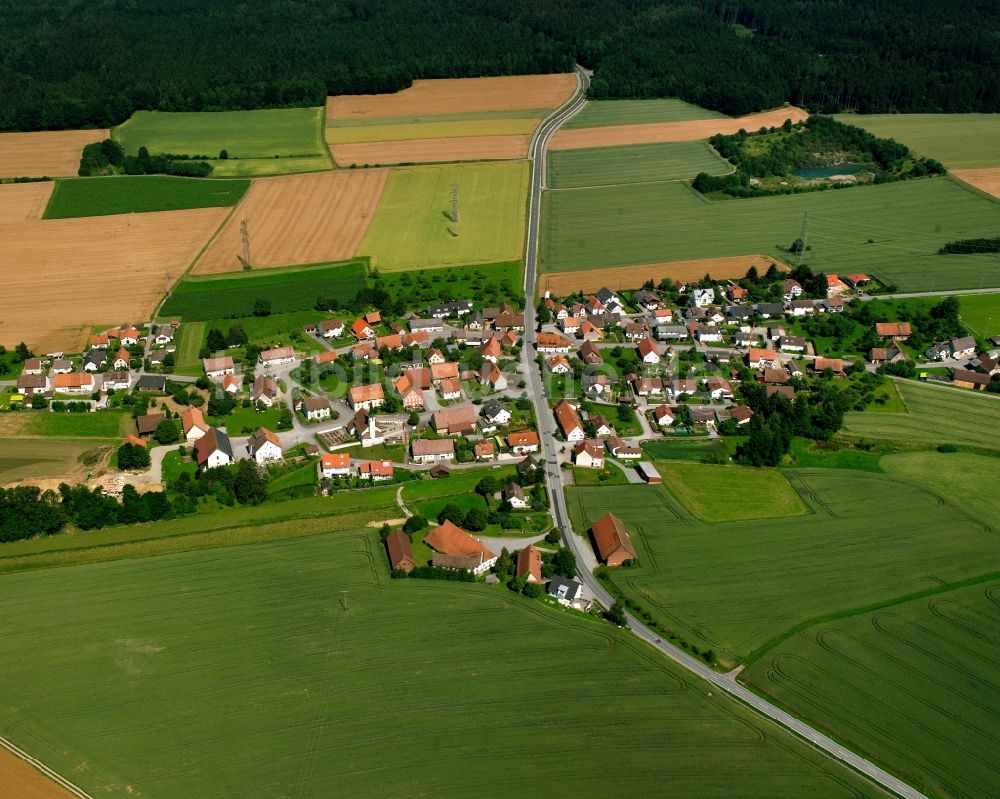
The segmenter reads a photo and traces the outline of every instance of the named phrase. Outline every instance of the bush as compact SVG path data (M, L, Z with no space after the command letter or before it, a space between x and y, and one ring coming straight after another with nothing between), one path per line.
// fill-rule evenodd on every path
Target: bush
M414 515L407 519L402 528L406 533L411 534L427 528L429 525L427 519L419 515Z
M118 465L119 469L124 471L129 470L144 469L150 467L150 456L146 447L135 444L126 443L119 447L117 454Z
M942 444L937 447L937 451L941 453L954 453L958 452L958 447L953 444L949 444L945 443L947 444Z
M560 542L561 536L558 529L554 528L547 533L544 540L550 544L556 544Z

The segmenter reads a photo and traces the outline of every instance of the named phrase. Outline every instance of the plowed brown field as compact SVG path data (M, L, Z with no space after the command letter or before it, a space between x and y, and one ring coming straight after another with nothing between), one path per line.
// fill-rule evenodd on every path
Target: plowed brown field
M43 213L54 188L54 181L11 184L0 184L0 222L14 222L41 219Z
M416 80L411 87L394 94L366 95L344 95L327 98L327 114L328 119L356 119L406 117L423 117L446 114L550 108L558 107L571 96L577 87L576 74L563 74L430 80Z
M410 163L430 163L492 159L501 160L526 159L530 137L525 135L481 136L435 139L427 139L331 145L331 152L336 163L343 166L354 164L376 164L380 165Z
M108 138L110 134L106 129L91 130L48 131L17 133L0 133L0 177L52 177L75 176L78 170L83 147L87 144Z
M779 261L767 255L746 255L648 264L611 268L544 274L539 279L539 296L547 290L560 297L577 292L595 292L605 286L612 290L639 289L648 279L657 283L665 277L681 282L698 281L707 273L717 280L743 277L752 265L763 274L772 264L784 272L788 268Z
M733 134L742 129L752 132L762 127L773 127L782 125L787 118L796 122L808 119L808 112L793 106L736 118L705 119L676 122L623 125L563 130L556 133L549 147L554 150L564 150L611 146L706 139L716 134Z
M227 208L202 209L26 222L0 222L4 261L3 289L0 293L0 344L10 347L23 340L35 349L47 352L57 350L78 351L90 326L127 320L146 321L168 286L177 280L225 217Z
M241 267L236 255L242 253L241 223L245 218L248 222L251 262L256 269L348 259L353 256L372 218L388 173L384 170L328 172L260 180L255 181L225 226L211 243L193 269L195 275L237 271Z
M951 174L974 187L995 197L1000 199L1000 168L982 168L978 169L966 169L950 170Z
M0 753L0 795L20 799L72 799L72 794L49 779L31 765L3 749Z

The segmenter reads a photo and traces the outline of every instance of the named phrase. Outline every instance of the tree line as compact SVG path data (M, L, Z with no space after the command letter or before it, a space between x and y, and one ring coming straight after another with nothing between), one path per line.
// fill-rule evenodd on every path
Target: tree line
M136 110L188 111L319 105L328 94L392 92L409 86L416 79L566 72L576 61L595 70L591 93L594 98L676 97L736 116L791 101L817 111L1000 111L1000 53L993 34L1000 26L1000 5L972 0L908 0L813 2L806 0L579 0L574 4L534 3L523 0L381 0L218 1L214 3L101 0L72 4L43 0L3 3L0 31L0 130L62 129L120 124Z

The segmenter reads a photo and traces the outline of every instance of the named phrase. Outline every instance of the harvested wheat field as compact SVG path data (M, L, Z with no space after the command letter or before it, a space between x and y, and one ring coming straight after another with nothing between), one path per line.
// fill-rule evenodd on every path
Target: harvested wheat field
M808 112L793 106L787 106L782 108L736 118L701 119L675 122L604 126L600 127L562 130L556 133L549 148L555 150L563 150L610 146L707 139L716 134L733 134L742 129L752 132L762 127L774 127L782 125L787 118L797 123L808 118Z
M547 290L559 297L578 292L595 292L605 286L613 290L639 289L648 279L657 283L665 277L679 282L698 281L707 273L717 280L743 278L750 267L754 265L760 273L766 272L772 264L784 272L788 267L776 259L766 255L749 255L678 261L589 270L543 274L539 280L539 296Z
M41 182L10 184L0 184L0 222L14 222L34 220L40 220L44 212L55 185L52 181Z
M34 349L48 352L57 350L78 351L89 327L126 319L147 320L168 286L177 280L225 217L227 208L200 209L13 223L0 222L0 239L4 244L4 289L0 294L0 343L9 347L24 339Z
M456 138L408 140L334 145L330 148L335 161L340 166L369 164L377 165L486 160L513 160L526 158L530 139L528 135L478 136Z
M1000 199L1000 168L982 168L980 169L964 169L950 170L950 174L978 189Z
M83 146L108 138L110 134L107 129L91 130L50 131L15 133L0 133L0 177L52 177L75 176L79 167Z
M411 87L393 94L333 96L327 99L327 118L340 120L404 117L424 117L444 114L555 108L570 98L577 87L577 78L574 73L562 74L430 80L416 80Z
M240 270L238 257L242 252L241 223L247 220L250 237L250 261L256 269L348 259L353 256L372 218L388 174L384 169L347 172L328 172L260 180L256 180L224 227L211 243L194 267L193 274L212 274Z
M20 799L72 799L73 795L67 790L54 783L25 761L2 749L0 753L0 795Z

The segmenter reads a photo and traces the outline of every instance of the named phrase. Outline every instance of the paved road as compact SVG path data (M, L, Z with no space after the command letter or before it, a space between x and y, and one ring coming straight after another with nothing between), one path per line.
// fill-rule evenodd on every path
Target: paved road
M963 289L953 290L944 290L876 295L871 295L864 293L859 296L862 301L867 301L885 299L902 299L928 297L949 296L955 296L1000 293L1000 287L994 288Z
M525 343L522 353L530 394L535 405L542 445L541 456L546 460L546 475L555 521L568 545L575 552L580 570L580 578L602 604L609 607L614 600L591 573L597 562L589 542L573 533L567 512L561 474L556 462L555 422L543 392L540 372L535 365L535 305L533 296L536 276L541 193L545 186L547 145L553 133L586 104L585 91L541 125L532 141L530 154L533 162L527 245L525 257ZM927 799L920 792L724 675L718 673L704 663L661 639L632 616L627 615L629 629L676 663L863 774L886 789L906 799ZM589 78L582 70L578 71L583 90L589 85Z

